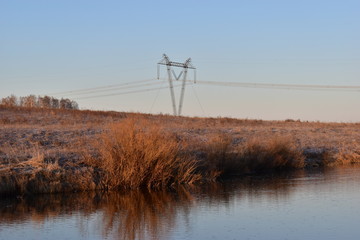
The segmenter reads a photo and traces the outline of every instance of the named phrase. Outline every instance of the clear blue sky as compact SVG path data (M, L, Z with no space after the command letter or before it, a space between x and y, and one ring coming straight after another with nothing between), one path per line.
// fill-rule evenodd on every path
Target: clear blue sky
M212 81L301 84L340 85L360 85L360 0L306 0L302 1L280 0L196 1L130 1L32 0L0 0L0 98L13 94L20 96L32 94L43 94L136 81L156 77L156 64L165 52L174 61L183 61L190 56L197 69L198 80ZM288 118L306 120L360 122L360 92L278 90L212 86L197 84L186 89L183 113L190 116L226 116L230 117L280 120ZM93 109L161 113L172 113L169 90L165 90L100 98L77 100L81 108ZM165 68L161 73L165 77Z

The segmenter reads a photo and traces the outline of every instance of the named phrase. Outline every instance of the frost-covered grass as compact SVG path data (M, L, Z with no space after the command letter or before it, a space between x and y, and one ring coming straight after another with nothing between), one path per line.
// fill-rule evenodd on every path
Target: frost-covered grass
M294 168L331 166L356 163L360 162L360 123L328 123L291 121L271 121L218 118L193 118L127 113L91 111L14 108L0 107L0 194L71 191L120 188L166 188L180 184L191 184L246 174L272 170L282 170Z

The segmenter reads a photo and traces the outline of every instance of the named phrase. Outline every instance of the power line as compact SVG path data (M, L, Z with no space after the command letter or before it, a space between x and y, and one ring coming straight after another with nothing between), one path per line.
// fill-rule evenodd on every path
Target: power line
M151 114L154 105L159 95L159 93L161 89L158 89L158 90L154 99L150 108L150 111L149 111ZM161 83L161 88L164 82L163 80Z
M197 81L197 83L202 84L212 85L223 86L242 87L251 88L261 88L274 89L295 90L321 90L342 91L360 91L360 86L352 86L330 85L319 85L297 84L275 84L259 83L237 82L232 82L212 81Z
M199 104L202 111L203 115L206 115L202 105L199 98L197 93L194 87L192 86L193 91L196 98Z
M154 81L154 79L145 79L147 80L142 80L129 82L118 84L109 85L105 86L99 86L97 87L80 89L67 91L53 93L48 95L62 95L69 94L92 91L97 90L112 88L117 87L130 85L147 82Z
M290 90L331 91L339 91L360 92L360 86L338 85L321 85L299 84L282 84L260 83L238 82L216 81L200 81L202 80L196 82L199 84L222 86L234 87L251 88L276 89L283 90ZM55 93L48 95L75 95L75 96L92 94L93 93L97 93L114 91L122 89L139 88L159 84L163 84L163 82L156 81L155 79L145 79L147 80L142 80L111 85L95 87ZM126 94L135 93L158 90L164 89L165 87L156 88L144 89L117 93L113 93L91 96L76 98L79 99L84 99L100 97L111 96ZM188 80L184 80L187 82L193 82ZM197 98L199 103L198 96Z
M130 91L124 92L115 93L99 95L89 96L86 97L74 98L78 100L83 99L87 99L96 98L112 96L122 95L134 93L139 93L144 92L155 91L161 89L166 89L169 87L161 87L157 88L152 88L137 90ZM182 85L175 85L172 87L179 87Z
M124 89L128 89L142 87L154 85L160 84L162 82L157 81L153 81L155 82L145 83L130 85L116 87L104 89L92 90L80 92L75 92L67 94L66 95L86 95L94 93L109 92Z

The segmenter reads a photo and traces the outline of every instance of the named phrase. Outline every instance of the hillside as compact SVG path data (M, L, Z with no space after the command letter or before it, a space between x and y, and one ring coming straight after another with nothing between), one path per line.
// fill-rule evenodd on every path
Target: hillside
M196 160L194 173L198 174L206 168L208 178L224 177L229 168L223 164L225 163L240 170L236 173L229 171L230 175L255 172L267 168L278 168L289 167L289 160L281 160L285 164L280 166L276 158L270 165L264 160L258 159L269 159L272 151L279 151L272 154L284 158L281 154L297 151L294 156L292 152L288 157L302 155L298 159L303 159L303 163L295 166L308 167L335 166L341 164L354 163L360 161L360 123L337 123L303 122L290 120L284 121L269 121L223 118L203 118L175 117L167 115L155 115L132 113L94 111L84 110L76 110L6 107L0 106L0 176L2 180L0 184L0 193L24 192L28 191L41 192L68 191L101 188L98 171L103 172L101 167L89 164L89 159L103 158L100 146L104 140L104 135L109 133L114 125L120 128L129 128L129 119L137 124L134 131L149 131L145 129L159 128L164 136L174 139L180 152ZM43 184L47 186L40 189L37 182L34 186L27 182L39 178L36 174L41 174ZM53 188L46 184L47 179L56 179L61 182ZM64 182L69 173L72 177L79 176L64 187ZM238 164L246 159L248 166ZM284 151L280 145L288 147ZM262 154L267 150L270 155ZM151 139L152 133L146 137ZM166 148L166 140L162 139ZM269 147L261 148L261 144ZM259 161L255 167L254 161ZM257 157L252 159L251 154Z

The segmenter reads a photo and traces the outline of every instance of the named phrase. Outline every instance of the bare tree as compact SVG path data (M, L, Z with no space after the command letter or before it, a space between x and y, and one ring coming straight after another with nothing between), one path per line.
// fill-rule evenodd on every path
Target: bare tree
M39 107L44 108L50 108L51 106L51 97L45 95L44 97L38 97Z
M71 109L73 109L78 110L79 108L78 103L74 101L71 101Z
M51 108L56 109L60 108L60 101L59 100L55 98L51 98Z
M0 104L6 106L17 106L31 108L37 108L68 109L79 109L78 103L69 99L63 99L63 98L60 100L46 95L42 97L40 96L31 95L24 97L20 97L19 99L14 95L12 95L7 97L0 100Z
M3 105L13 107L18 105L18 100L16 96L14 95L12 95L5 98L2 98L1 103Z
M71 100L67 99L63 99L63 97L60 101L60 108L63 109L72 109L72 107Z
M37 105L37 97L34 95L30 95L28 96L19 98L22 100L20 101L20 106L25 107L32 108L37 107L38 103Z

